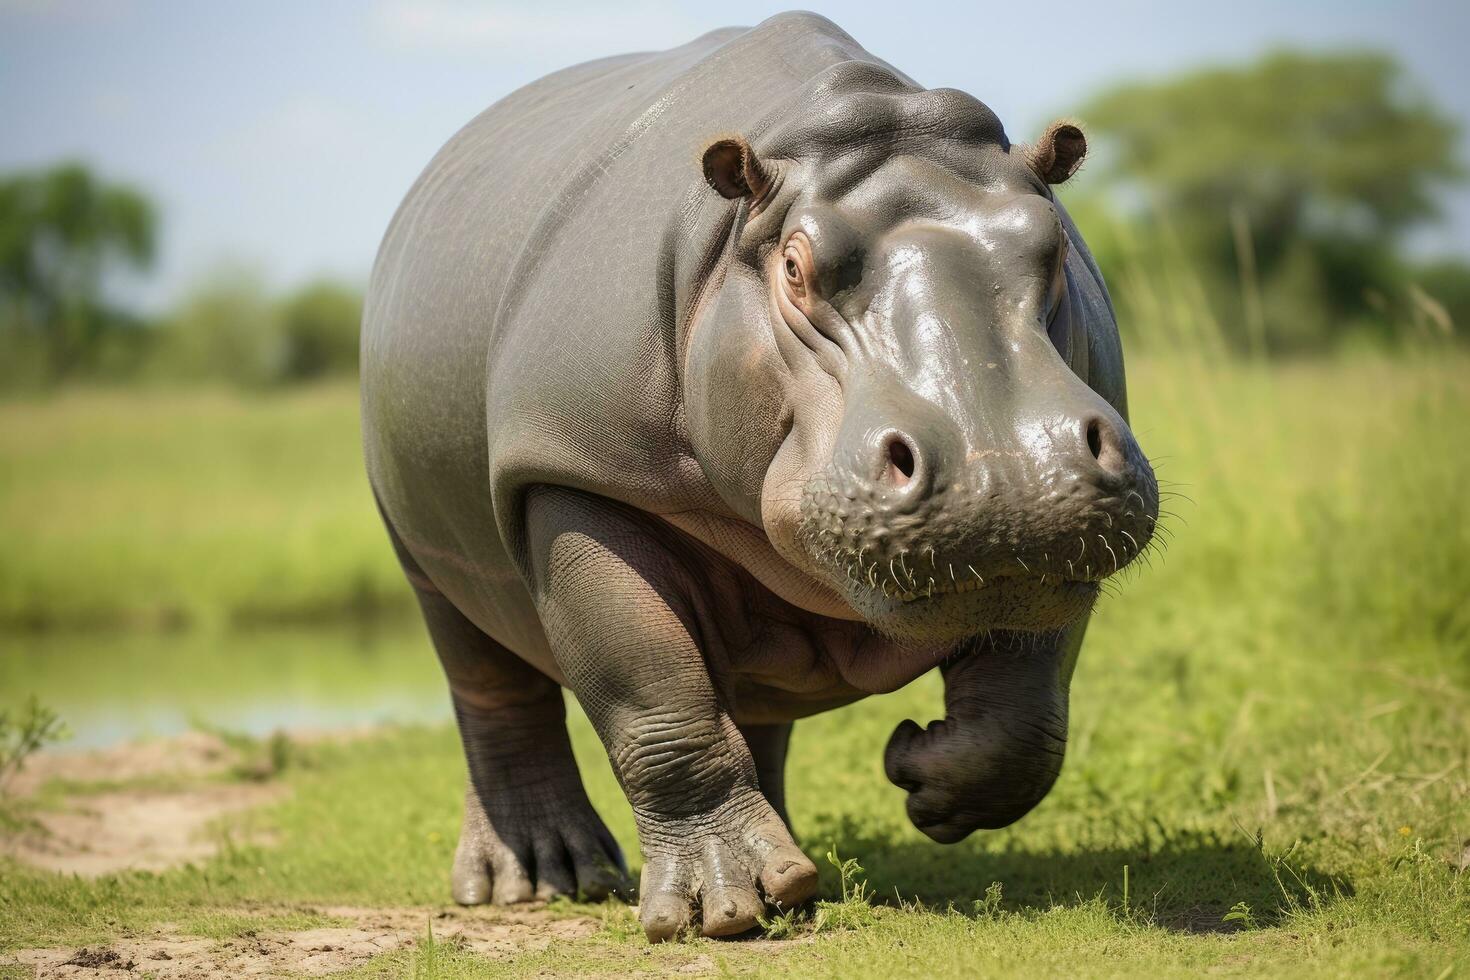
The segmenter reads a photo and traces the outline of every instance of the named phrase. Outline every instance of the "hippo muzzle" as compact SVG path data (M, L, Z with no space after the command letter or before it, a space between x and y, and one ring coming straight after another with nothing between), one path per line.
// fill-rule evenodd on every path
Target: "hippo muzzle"
M956 642L985 629L1056 630L1076 621L1092 607L1101 580L1117 572L1146 549L1158 511L1158 490L1150 467L1121 415L1069 367L1047 325L1067 316L1060 265L1063 246L1056 214L1044 199L1035 196L1000 207L1007 247L988 250L967 234L939 228L907 229L890 237L863 279L872 293L835 299L852 339L841 367L845 404L828 465L807 482L801 503L802 529L809 551L854 608L881 631L920 643ZM995 289L976 289L976 279L997 283ZM1009 268L1028 255L1022 275Z

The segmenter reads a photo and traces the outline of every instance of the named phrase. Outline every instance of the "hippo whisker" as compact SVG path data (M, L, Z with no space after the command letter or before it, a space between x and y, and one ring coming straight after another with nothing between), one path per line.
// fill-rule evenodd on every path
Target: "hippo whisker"
M1099 534L1098 537L1104 547L1112 557L1114 568L1114 573L1118 572L1119 566L1116 553L1103 535Z
M908 580L910 589L915 588L915 579L904 563L904 552L900 552L899 559L899 563L900 567L903 571L905 576Z
M1120 533L1132 543L1135 551L1135 555L1142 555L1143 550L1138 543L1128 531L1120 529Z

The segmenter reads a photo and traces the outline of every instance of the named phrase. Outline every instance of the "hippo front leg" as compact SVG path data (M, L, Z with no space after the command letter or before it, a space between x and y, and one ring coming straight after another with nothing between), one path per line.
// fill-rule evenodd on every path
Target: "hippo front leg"
M733 935L753 927L767 902L785 909L810 897L818 881L815 867L796 846L784 822L760 790L757 768L747 745L712 683L700 643L711 632L702 617L700 564L654 524L615 504L572 492L547 489L532 493L527 508L528 540L540 616L560 670L598 732L635 815L644 862L640 891L640 920L650 940L669 939L696 922L707 936Z
M997 829L1018 820L1044 798L1061 772L1068 728L1068 690L1085 623L1065 631L1043 634L995 632L970 642L941 668L945 684L945 718L922 728L909 719L893 732L885 752L885 771L890 781L909 792L906 810L916 828L940 843L956 843L977 829Z

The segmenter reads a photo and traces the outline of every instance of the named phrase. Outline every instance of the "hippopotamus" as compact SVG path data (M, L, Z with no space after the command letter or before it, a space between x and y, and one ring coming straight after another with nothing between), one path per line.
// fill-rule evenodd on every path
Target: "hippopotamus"
M918 829L944 844L1019 819L1049 792L1064 760L1070 679L1100 585L1148 549L1159 506L1156 480L1129 427L1120 337L1102 276L1053 188L1079 169L1087 144L1077 125L1055 122L1029 144L1013 143L991 108L957 89L925 89L821 17L798 13L710 33L672 50L607 58L556 72L499 100L459 131L426 166L391 221L373 269L363 317L361 402L366 466L379 509L442 664L468 765L463 827L450 874L452 898L466 904L607 893L622 888L627 864L584 791L565 725L565 687L596 729L635 817L642 859L638 914L649 939L736 934L814 894L818 875L788 823L783 772L793 721L943 672L945 720L894 730L882 761Z

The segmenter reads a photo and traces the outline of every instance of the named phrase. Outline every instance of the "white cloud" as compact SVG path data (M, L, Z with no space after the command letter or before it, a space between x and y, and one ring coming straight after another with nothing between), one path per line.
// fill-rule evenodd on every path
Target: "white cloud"
M591 4L568 6L491 5L453 0L384 0L373 10L372 23L375 32L388 43L398 47L444 53L536 58L546 52L556 52L563 60L569 51L580 57L665 48L688 41L702 31L699 25L674 5L653 0L621 4Z

